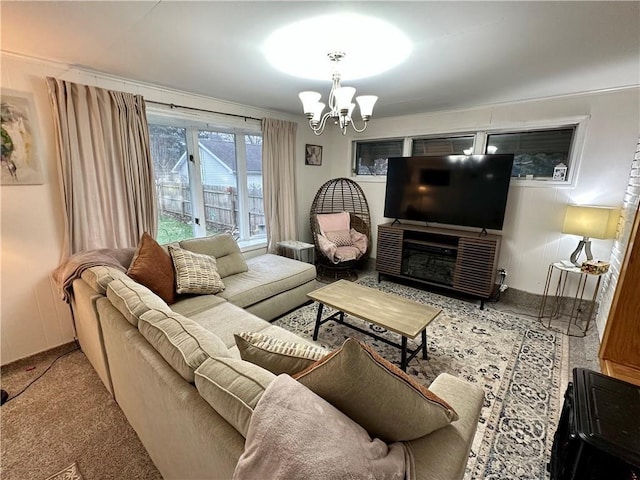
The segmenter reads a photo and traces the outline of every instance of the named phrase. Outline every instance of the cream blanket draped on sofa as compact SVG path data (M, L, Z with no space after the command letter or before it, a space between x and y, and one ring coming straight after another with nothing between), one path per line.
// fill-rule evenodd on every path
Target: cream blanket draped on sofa
M374 478L380 480L415 480L412 454L407 443L399 442L388 445L380 439L372 439L365 429L310 390L286 374L281 374L269 385L255 408L248 431L243 455L239 459L234 475L234 480L250 480L260 478L271 478L317 480L333 480Z

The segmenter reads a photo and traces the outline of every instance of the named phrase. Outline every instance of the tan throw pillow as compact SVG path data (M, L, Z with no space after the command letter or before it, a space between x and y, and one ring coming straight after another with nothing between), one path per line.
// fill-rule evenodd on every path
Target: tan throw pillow
M293 377L318 395L332 404L367 430L372 437L376 437L388 442L407 441L422 437L458 419L458 415L450 405L397 367L381 357L369 347L355 339L349 337L341 347Z
M175 268L176 282L176 292L182 294L214 294L223 291L225 287L217 270L216 259L210 255L194 253L173 245L169 245L169 251Z
M263 367L276 375L283 373L292 375L305 369L328 354L329 352L320 347L284 341L261 333L245 332L234 335L236 344L239 350L242 359Z
M340 230L336 231L327 231L325 234L326 238L337 246L351 246L352 244L350 230Z
M158 243L158 242L145 232L142 236L135 254L127 272L127 275L148 288L154 293L164 300L167 304L171 304L175 302L175 277L172 259Z
M254 410L259 400L267 387L277 377L265 369L246 361L234 358L215 357L205 360L195 372L195 384L198 391L205 401L240 433L246 438L249 425Z

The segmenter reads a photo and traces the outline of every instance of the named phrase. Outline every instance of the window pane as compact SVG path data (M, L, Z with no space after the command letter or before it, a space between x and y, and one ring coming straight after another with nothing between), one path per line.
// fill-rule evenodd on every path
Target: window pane
M512 177L526 178L528 174L534 176L529 178L562 180L566 180L569 164L569 156L575 128L560 129L510 133L488 135L486 153L511 153L515 155L512 173Z
M182 128L149 124L151 157L153 161L158 203L159 224L157 241L162 244L193 237L193 219L186 147L186 130Z
M245 135L247 174L248 209L249 221L249 236L254 237L265 236L266 232L264 211L262 173L262 137L258 135Z
M387 175L388 157L398 157L402 156L403 150L403 140L390 140L386 141L364 142L356 142L356 175Z
M202 185L203 189L206 230L207 236L219 233L231 233L235 238L239 238L237 171L236 146L235 148L235 134L198 130L198 137Z
M474 136L466 136L462 137L450 137L438 138L414 139L412 143L412 156L448 155L458 155L469 154L472 152L474 141Z

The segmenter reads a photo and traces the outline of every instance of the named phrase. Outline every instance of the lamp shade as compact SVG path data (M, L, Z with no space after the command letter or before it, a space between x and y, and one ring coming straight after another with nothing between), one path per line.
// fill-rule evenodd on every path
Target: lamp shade
M620 209L614 208L587 206L568 205L565 216L562 233L576 235L593 238L604 239L614 238L616 233L620 213Z
M361 116L365 117L369 117L372 115L373 109L378 97L373 95L363 95L355 98L360 108Z
M303 110L305 114L313 114L317 104L321 98L321 94L316 92L310 91L304 91L299 93L299 97L303 104Z

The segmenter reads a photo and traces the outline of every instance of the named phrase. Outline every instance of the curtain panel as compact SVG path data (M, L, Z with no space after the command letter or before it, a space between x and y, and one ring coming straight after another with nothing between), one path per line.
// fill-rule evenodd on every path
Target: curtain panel
M262 122L263 144L262 151L264 190L264 204L268 245L268 251L272 253L276 251L277 243L283 240L294 240L298 239L295 204L296 200L295 179L295 156L297 124L285 121L265 118Z
M47 81L54 120L59 172L65 215L65 236L62 259L76 252L100 248L132 247L137 245L142 233L146 231L155 236L157 228L157 207L145 103L142 96L83 85L48 77Z

